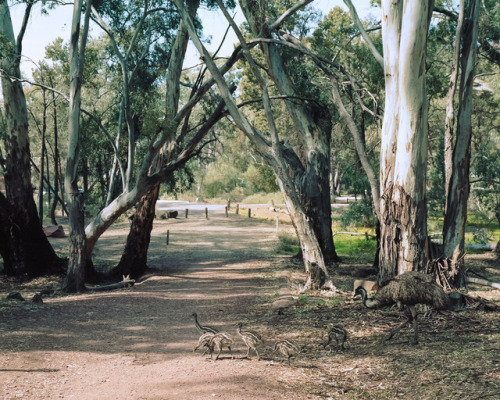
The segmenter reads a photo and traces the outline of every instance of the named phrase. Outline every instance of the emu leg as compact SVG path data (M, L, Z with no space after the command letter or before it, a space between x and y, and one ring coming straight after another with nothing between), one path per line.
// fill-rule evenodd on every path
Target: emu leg
M411 322L413 318L412 315L405 312L406 317L407 315L407 320L395 328L390 331L384 339L384 342L389 340L404 327L407 323ZM414 307L412 305L410 308L410 312L412 308L414 311Z
M234 359L234 355L233 354L230 346L228 346L228 349L231 355L231 358Z
M418 343L418 327L417 316L417 312L414 306L410 307L410 309L413 321L413 323L414 337L412 341L410 341L410 345L417 345Z
M220 346L219 349L218 353L215 360L218 360L222 350L222 346Z
M407 320L389 332L384 339L384 342L389 340L397 333L410 321L409 317Z

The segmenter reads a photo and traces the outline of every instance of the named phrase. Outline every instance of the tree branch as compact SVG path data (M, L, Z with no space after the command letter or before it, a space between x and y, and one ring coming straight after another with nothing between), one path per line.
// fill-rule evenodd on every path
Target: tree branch
M271 32L276 29L278 29L283 22L303 7L311 3L314 0L302 0L293 5L292 7L287 10L274 22L268 26L268 30Z
M350 10L350 13L363 38L366 42L369 49L372 53L378 63L383 67L384 65L384 61L382 56L375 47L363 26L361 21L353 4L351 0L344 0L344 2Z
M21 56L22 50L22 43L29 19L32 7L34 3L34 0L31 0L27 3L19 33L16 40L16 51L18 56Z

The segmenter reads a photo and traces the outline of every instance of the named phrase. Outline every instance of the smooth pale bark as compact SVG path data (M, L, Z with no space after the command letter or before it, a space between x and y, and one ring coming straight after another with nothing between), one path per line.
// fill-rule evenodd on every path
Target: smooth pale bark
M425 244L427 235L425 193L427 154L427 103L425 81L425 58L427 33L432 7L432 1L413 2L412 1L382 1L383 22L384 62L386 82L386 101L382 136L381 159L381 235L379 280L382 284L396 274L423 268L426 262Z
M399 53L403 0L396 1L384 0L382 4L382 28L385 84L385 108L381 136L380 167L380 242L379 265L379 281L384 282L396 275L397 267L397 256L398 252L396 241L398 234L398 228L394 218L391 206L392 184L394 177L394 166L397 143L397 128L399 124L399 93L398 89L399 71Z
M443 230L443 246L444 256L452 261L450 275L454 280L454 284L460 287L464 286L463 264L465 235L465 226L467 215L467 205L470 189L470 180L469 176L471 148L472 127L471 123L472 107L472 96L475 66L477 55L477 40L479 20L480 0L467 0L466 5L466 20L464 24L462 41L461 72L459 104L455 146L453 153L453 168L449 184L447 206Z
M446 100L446 108L444 134L445 184L445 191L446 199L448 199L448 191L452 172L453 154L453 135L455 116L454 101L458 79L459 72L460 52L462 33L465 0L460 0L460 11L456 31L452 63L452 67Z
M86 242L83 205L84 197L80 192L78 186L78 176L77 171L79 158L80 140L79 124L81 97L81 83L83 71L83 64L90 14L90 1L87 1L87 9L85 14L84 27L80 38L80 31L81 13L84 0L78 0L74 3L70 43L69 59L70 69L70 91L68 133L68 151L64 181L64 185L68 207L70 244L68 262L68 270L62 287L65 292L77 292L85 290Z
M52 272L60 272L62 268L62 261L55 253L42 230L33 196L33 189L31 179L29 138L28 133L28 117L25 98L21 81L21 74L19 66L23 37L26 28L32 5L28 3L19 34L15 39L9 8L6 0L0 0L0 33L4 38L2 54L0 61L4 115L6 123L5 142L5 175L6 197L1 196L0 207L0 252L4 261L4 273L13 275L36 276Z

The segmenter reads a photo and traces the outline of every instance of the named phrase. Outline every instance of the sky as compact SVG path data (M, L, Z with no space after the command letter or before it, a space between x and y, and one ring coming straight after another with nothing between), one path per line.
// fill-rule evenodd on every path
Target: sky
M71 26L72 5L62 6L50 11L50 15L42 15L38 4L33 10L23 42L23 58L21 66L22 73L27 77L31 77L31 73L37 62L44 59L45 47L61 36L67 43L70 34ZM201 10L200 15L203 21L204 35L212 37L211 44L206 45L209 51L215 51L219 44L227 27L227 23L220 11L213 11ZM335 5L347 9L342 0L316 0L311 4L322 11L325 16ZM11 6L11 16L16 37L23 17L24 6ZM224 57L232 53L233 45L237 42L235 33L230 32L219 54ZM193 45L190 43L184 67L193 66L199 63L199 57ZM358 13L361 17L366 14L369 7L370 0L355 0L354 3L357 8ZM94 26L91 32L92 36L96 37L102 32ZM235 19L238 24L244 19L240 10Z

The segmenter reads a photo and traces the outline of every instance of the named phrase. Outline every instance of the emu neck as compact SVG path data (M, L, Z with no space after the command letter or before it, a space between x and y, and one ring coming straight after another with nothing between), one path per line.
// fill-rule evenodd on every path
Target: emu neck
M377 307L379 303L376 299L372 298L367 298L367 295L366 290L363 290L362 293L362 300L364 305L368 308L373 308Z
M367 299L366 297L363 302L364 302L364 305L368 308L373 308L377 307L379 303L376 299L372 298Z

